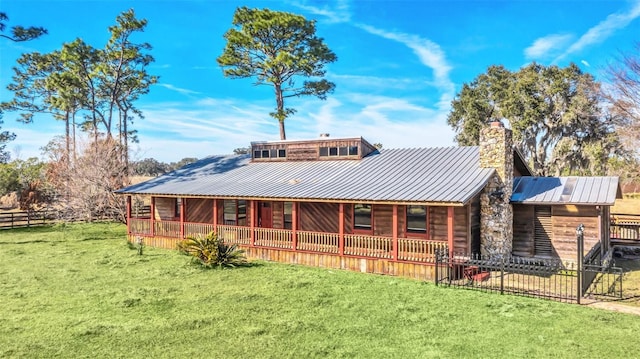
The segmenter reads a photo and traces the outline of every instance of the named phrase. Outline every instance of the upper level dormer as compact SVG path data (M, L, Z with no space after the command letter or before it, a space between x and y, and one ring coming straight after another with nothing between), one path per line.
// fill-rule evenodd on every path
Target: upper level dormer
M359 160L377 150L374 146L361 137L355 138L330 138L328 134L322 134L320 138L309 140L258 141L256 142L251 142L251 149L252 161L259 162L294 161L348 160Z

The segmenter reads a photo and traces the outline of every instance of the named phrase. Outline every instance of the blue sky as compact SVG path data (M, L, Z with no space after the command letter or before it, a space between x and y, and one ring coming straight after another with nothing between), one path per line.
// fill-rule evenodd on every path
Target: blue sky
M292 12L317 20L317 33L338 56L338 61L329 66L326 78L336 83L336 91L324 101L309 97L290 101L287 105L299 111L286 122L287 139L313 139L321 133L330 133L332 137L363 137L372 143L379 142L387 148L454 146L452 130L445 124L451 101L464 82L470 82L492 64L502 64L513 71L533 61L564 66L572 61L601 80L606 66L640 40L640 0L630 1L378 1L246 1L146 0L130 1L108 0L1 0L0 7L10 18L8 25L36 25L48 28L49 36L21 44L0 39L0 99L9 100L12 94L5 89L10 80L15 60L24 52L50 52L79 37L95 47L102 48L109 37L107 29L121 12L133 8L138 18L146 18L149 22L145 32L135 36L135 41L151 43L156 61L147 70L161 80L137 104L146 118L135 122L141 140L132 157L140 159L150 157L169 162L184 158L228 153L253 141L279 139L277 122L267 115L275 106L272 88L264 86L254 87L251 80L225 79L216 61L224 46L223 33L230 28L234 9L245 6ZM36 116L34 125L22 125L15 122L16 114L5 113L3 128L19 135L8 147L15 157L25 158L40 155L40 150L53 136L64 132L63 125L43 115Z

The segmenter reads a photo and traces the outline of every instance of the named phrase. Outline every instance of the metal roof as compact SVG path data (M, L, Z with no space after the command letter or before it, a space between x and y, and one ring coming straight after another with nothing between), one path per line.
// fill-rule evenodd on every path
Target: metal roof
M513 192L511 199L512 203L535 204L577 204L600 205L613 205L617 198L622 198L620 187L618 181L618 177L519 177L514 179Z
M346 201L456 203L465 204L481 191L495 170L479 168L479 147L463 147L403 149L387 149L375 152L359 160L288 161L284 162L251 162L249 155L225 156L214 156L205 158L175 171L150 180L121 189L116 193L127 194L151 194L155 195L257 198Z

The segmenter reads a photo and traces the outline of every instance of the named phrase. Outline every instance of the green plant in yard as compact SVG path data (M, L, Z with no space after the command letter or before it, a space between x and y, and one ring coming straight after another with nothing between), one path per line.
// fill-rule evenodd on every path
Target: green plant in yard
M195 236L189 236L185 241L178 243L178 249L184 254L192 256L195 261L208 268L219 267L234 267L248 264L243 250L239 248L235 244L231 245L224 243L223 239L219 238L216 233L212 231L205 236L199 234Z

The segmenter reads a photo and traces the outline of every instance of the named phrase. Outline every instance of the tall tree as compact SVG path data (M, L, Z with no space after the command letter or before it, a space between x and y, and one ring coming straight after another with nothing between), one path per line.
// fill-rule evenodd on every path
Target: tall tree
M7 35L3 34L6 28L6 23L9 19L7 14L4 12L0 12L0 37L16 42L19 42L32 40L48 33L44 27L32 27L15 26L11 28L11 35ZM6 147L7 143L15 139L16 135L13 133L6 131L0 131L0 163L6 163L10 158L8 151L6 151ZM0 107L0 128L3 123L2 116L3 109Z
M13 26L11 29L11 35L0 34L0 37L16 42L19 42L32 40L41 36L47 34L47 30L42 27L33 27ZM4 12L0 12L0 32L4 32L6 28L6 23L9 19L7 14Z
M500 66L490 66L486 73L480 75L469 84L465 84L452 103L452 110L448 117L448 123L456 132L456 141L461 145L478 145L480 129L493 120L507 120L513 131L515 144L525 156L536 175L587 174L605 174L610 157L623 154L615 129L615 117L602 108L602 93L599 85L591 75L583 73L578 67L572 64L565 68L554 66L544 66L534 63L513 73Z
M232 78L256 78L255 85L264 85L273 86L275 92L276 104L275 112L269 114L279 122L280 139L286 139L286 135L284 122L290 116L295 113L295 109L285 107L285 98L311 95L323 99L335 89L335 84L324 79L318 79L326 74L325 66L337 60L337 56L328 48L323 39L316 36L316 20L309 21L300 15L284 12L272 11L268 9L250 9L246 7L240 7L235 11L232 23L234 27L227 31L224 36L227 41L224 51L217 59L218 64L222 67L224 76ZM299 77L308 78L316 78L316 80L305 80L301 85L296 83Z
M635 52L624 53L614 62L609 67L607 72L610 85L607 89L607 96L612 106L612 110L615 114L619 115L621 120L620 127L623 130L619 132L628 148L633 149L637 159L640 159L640 48L640 41L635 44Z

